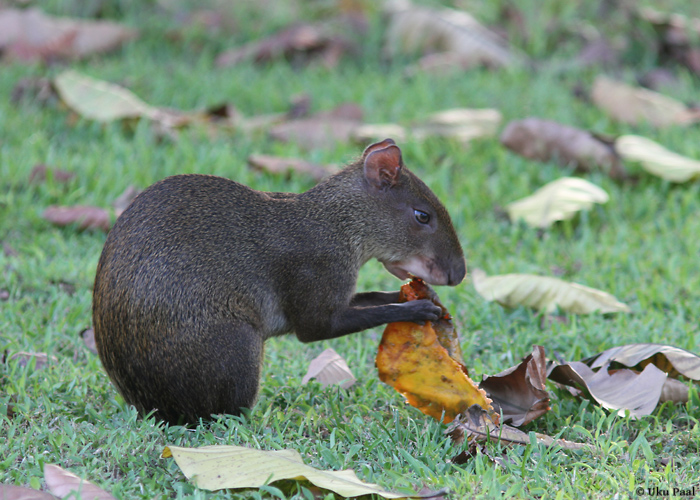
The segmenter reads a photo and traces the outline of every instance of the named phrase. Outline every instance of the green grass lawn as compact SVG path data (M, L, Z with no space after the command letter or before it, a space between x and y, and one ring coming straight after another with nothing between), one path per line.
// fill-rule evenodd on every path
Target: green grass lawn
M0 286L10 296L0 300L0 350L10 355L20 351L44 352L53 357L43 370L9 361L0 364L0 481L40 489L43 485L43 464L55 463L111 491L118 498L313 498L314 493L304 485L284 484L262 490L207 492L191 486L172 460L159 458L164 445L238 444L267 450L295 448L310 465L325 469L353 468L362 479L393 489L450 488L453 498L646 498L648 488L700 487L700 411L695 388L687 405L662 405L653 415L633 421L549 386L552 411L524 428L591 444L596 452L569 452L537 445L509 448L489 444L489 452L504 459L499 467L481 454L462 466L449 461L463 449L442 433L446 427L405 404L400 395L378 380L374 359L382 330L376 329L328 342L304 345L291 336L268 342L260 401L245 418L225 417L191 429L143 420L119 397L96 356L85 348L79 332L90 326L92 283L105 234L55 227L42 219L42 211L52 204L108 206L129 184L142 188L168 175L195 172L225 176L261 190L301 192L314 184L303 176L284 177L250 170L245 161L252 152L301 157L321 163L347 163L360 153L364 145L344 144L304 153L297 145L272 142L263 134L230 133L211 137L199 129L183 132L177 140L160 140L144 121L133 129L73 119L56 102L10 101L11 90L22 78L53 76L67 67L126 86L150 104L190 110L229 101L246 116L286 111L291 97L304 92L312 96L312 111L326 110L349 100L362 106L366 123L409 122L452 107L497 108L507 121L535 116L606 134L638 133L690 157L700 158L699 127L622 126L572 92L578 86L588 89L601 68L567 64L583 45L575 30L596 29L625 37L616 14L601 20L590 2L512 2L524 11L530 37L519 46L538 63L532 68L404 77L405 61L384 62L380 49L384 23L375 15L358 59L346 59L336 68L292 68L288 63L216 69L213 58L223 49L284 25L291 15L304 16L306 11L275 11L265 2L240 4L251 20L228 37L192 30L175 42L164 36L177 22L152 3L106 1L107 13L142 31L139 39L113 54L53 67L0 62ZM478 296L469 281L436 291L455 317L473 379L514 366L536 344L574 361L616 345L638 342L664 343L699 352L700 332L700 182L675 185L642 173L636 182L618 183L599 172L582 175L608 192L611 201L542 233L504 219L499 208L572 171L553 164L527 160L506 150L495 137L464 146L455 141L438 139L400 143L406 164L430 186L449 208L469 264L496 275L513 272L555 275L609 292L631 306L632 314L568 316L566 322L548 321L527 309L507 310ZM350 390L300 384L309 361L329 346L345 358L359 380ZM621 62L608 72L629 83L658 64L654 52L631 42ZM397 289L401 284L374 261L362 270L358 290ZM674 67L678 80L668 93L684 101L700 101L700 81L685 69ZM77 174L71 182L28 183L30 170L39 162ZM500 2L455 2L471 6L484 22L496 22ZM45 7L54 14L75 15L86 2L54 2ZM311 2L314 12L331 2Z

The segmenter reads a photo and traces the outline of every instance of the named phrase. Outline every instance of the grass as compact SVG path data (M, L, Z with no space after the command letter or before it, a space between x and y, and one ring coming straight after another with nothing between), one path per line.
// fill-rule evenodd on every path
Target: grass
M142 188L168 175L190 171L222 175L263 190L300 192L313 186L311 179L282 177L250 171L244 162L251 152L298 156L321 162L344 163L359 153L361 146L346 144L306 153L293 144L272 143L262 135L207 137L199 131L184 132L178 141L159 141L145 122L131 130L72 119L55 102L45 106L28 98L13 105L7 95L21 78L53 75L65 68L3 63L0 81L0 225L0 288L10 294L0 305L0 352L45 352L54 357L43 370L6 361L0 365L0 478L3 483L42 488L44 463L55 463L110 490L117 498L309 498L318 494L303 484L286 483L255 491L203 492L189 484L172 460L159 458L164 445L238 444L265 449L295 448L313 466L332 469L353 468L363 479L391 489L450 488L453 498L643 498L636 488L690 488L700 481L699 397L694 388L688 405L661 405L652 416L632 421L550 387L553 410L525 429L594 444L596 453L565 452L536 445L508 449L492 444L489 452L504 459L500 467L481 454L462 466L449 461L462 450L443 434L444 426L405 405L400 395L378 381L374 361L381 328L328 342L303 345L291 337L269 341L260 401L244 418L223 417L194 429L164 425L137 416L118 395L95 356L85 349L79 334L90 325L92 281L105 234L52 227L40 214L50 204L86 204L106 206L131 183ZM609 291L632 307L632 315L569 316L567 322L543 323L538 315L526 309L507 310L482 300L468 283L438 292L457 320L468 365L477 379L512 366L536 344L575 360L621 343L659 342L697 351L700 319L700 183L675 186L643 174L637 183L618 184L598 172L584 176L610 193L610 202L542 234L502 219L496 209L569 172L554 164L528 161L505 150L495 137L466 147L448 140L401 143L406 163L430 185L450 210L471 266L493 273L524 272L553 275ZM582 42L567 31L579 25L617 31L615 15L601 24L587 4L564 8L557 2L514 1L527 15L530 39L521 46L540 63L537 70L476 71L441 77L423 74L407 80L401 62L385 63L377 49L383 26L377 17L358 60L348 60L332 71L318 67L295 69L282 62L263 67L213 68L213 58L222 49L284 24L284 16L267 15L252 2L241 5L255 22L242 23L230 39L192 30L176 43L163 37L176 23L151 3L107 1L108 13L141 30L140 39L111 55L69 65L94 77L123 83L149 103L188 109L229 101L246 115L284 111L291 96L305 91L313 96L313 110L326 109L348 100L364 108L367 122L407 122L450 107L497 107L505 121L534 115L607 134L640 133L684 154L700 159L700 133L697 127L658 129L618 125L590 104L573 98L575 85L589 86L601 67L558 69L545 62L570 59ZM309 360L331 346L347 360L359 381L350 391L300 384ZM652 53L640 51L632 43L615 75L627 81L658 64ZM358 289L396 289L399 283L373 261L361 273ZM69 184L28 182L29 172L39 162L77 174ZM697 99L700 82L683 69L672 95L686 101ZM488 22L496 21L498 3L468 2ZM80 2L48 2L47 9L56 14L80 13Z

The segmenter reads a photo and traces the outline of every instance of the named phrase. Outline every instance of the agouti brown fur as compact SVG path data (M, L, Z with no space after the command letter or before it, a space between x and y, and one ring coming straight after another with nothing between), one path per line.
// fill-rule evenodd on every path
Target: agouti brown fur
M436 320L441 310L427 299L398 304L398 292L354 293L359 268L374 257L399 278L406 279L411 273L434 285L458 285L467 272L462 249L446 209L424 183L403 166L400 149L389 139L368 147L360 159L303 194L258 192L231 180L207 175L179 175L163 179L142 192L119 218L109 234L98 265L94 289L93 315L96 345L106 371L127 402L168 421L193 423L219 413L235 414L256 402L266 338L294 332L302 343L335 338L391 322Z

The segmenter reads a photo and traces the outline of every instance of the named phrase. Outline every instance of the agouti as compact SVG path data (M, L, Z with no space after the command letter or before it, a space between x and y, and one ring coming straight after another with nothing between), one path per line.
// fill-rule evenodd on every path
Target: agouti
M426 299L397 304L398 292L354 293L360 267L374 257L401 280L413 275L435 285L459 285L466 273L465 258L448 213L433 192L403 165L401 151L390 138L367 147L359 160L302 194L259 192L231 180L207 175L178 175L159 181L138 196L116 222L107 239L97 268L93 307L95 340L104 368L126 401L143 413L156 409L156 416L172 423L197 421L221 413L235 414L254 405L258 392L265 339L293 332L302 343L330 339L396 321L436 321L441 309Z

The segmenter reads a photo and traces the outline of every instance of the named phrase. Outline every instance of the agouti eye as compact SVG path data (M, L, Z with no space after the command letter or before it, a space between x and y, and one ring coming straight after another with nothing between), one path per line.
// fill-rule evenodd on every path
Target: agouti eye
M428 224L430 220L430 215L427 213L420 210L414 209L414 214L417 221L422 224Z

